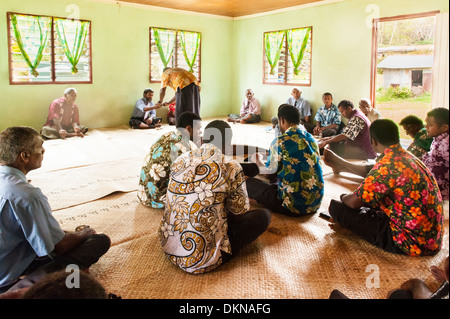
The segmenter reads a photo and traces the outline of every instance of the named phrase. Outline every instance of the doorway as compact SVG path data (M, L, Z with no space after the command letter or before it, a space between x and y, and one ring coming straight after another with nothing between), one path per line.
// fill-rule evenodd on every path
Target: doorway
M432 12L376 19L373 21L372 44L371 96L372 105L381 113L383 118L388 118L398 123L408 115L416 115L424 121L427 113L431 108L433 62L434 52L436 16L439 11ZM400 130L401 138L406 145L410 143L411 139L406 133Z

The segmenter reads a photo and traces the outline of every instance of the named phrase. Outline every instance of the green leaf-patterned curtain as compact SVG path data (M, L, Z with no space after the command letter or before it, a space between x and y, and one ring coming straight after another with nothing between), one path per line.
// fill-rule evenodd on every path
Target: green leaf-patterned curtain
M36 70L40 63L43 57L43 51L47 45L51 30L51 18L35 16L26 16L11 14L11 21L15 38L20 51L25 61L30 68L33 76L36 77L40 74Z
M61 43L65 54L72 66L72 73L75 74L78 72L77 66L83 50L86 43L87 34L90 26L90 22L86 21L80 21L67 19L63 19L55 18L55 25L59 40Z
M287 30L287 37L288 47L291 58L294 68L294 75L298 75L299 71L299 67L302 61L305 51L310 34L312 28L302 28L300 29L295 29Z
M180 31L180 42L182 50L185 60L189 67L189 71L193 73L193 67L195 63L197 57L201 39L201 33L195 32Z
M274 71L280 57L281 52L284 38L286 34L286 31L278 31L276 32L268 32L264 34L264 40L265 54L267 59L270 66L270 74L274 76Z
M176 41L176 36L177 32L176 30L172 30L157 28L152 28L155 41L159 55L164 67L167 67L173 53Z

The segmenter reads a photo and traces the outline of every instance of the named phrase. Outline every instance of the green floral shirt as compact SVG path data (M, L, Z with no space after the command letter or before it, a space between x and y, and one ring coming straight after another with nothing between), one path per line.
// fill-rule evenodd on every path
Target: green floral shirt
M382 210L388 217L394 241L398 247L410 256L433 255L440 250L443 232L443 213L442 198L436 181L429 169L419 160L403 149L398 143L385 149L384 154L380 155L375 165L355 193L368 207Z
M164 208L165 196L169 180L170 167L175 159L182 154L191 150L197 148L195 144L187 138L183 136L179 130L167 133L161 136L151 147L149 152L146 156L143 166L141 170L138 188L138 197L144 205L154 208Z
M278 177L278 196L283 202L283 206L292 212L301 215L315 212L320 208L324 193L324 185L323 174L320 162L320 155L317 143L313 136L309 133L301 129L297 126L292 126L285 133L277 137L272 143L269 150L269 157L265 167L276 170Z
M426 128L423 128L415 135L414 140L406 150L410 152L417 157L417 158L422 159L423 155L424 155L430 151L430 148L433 141L433 138L428 136L426 130Z

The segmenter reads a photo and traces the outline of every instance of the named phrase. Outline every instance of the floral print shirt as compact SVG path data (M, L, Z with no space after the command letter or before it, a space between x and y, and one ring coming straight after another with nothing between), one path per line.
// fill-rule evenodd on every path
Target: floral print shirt
M170 261L185 271L191 273L204 273L216 268L222 263L222 251L232 255L232 251L227 232L228 228L227 218L229 214L239 215L247 212L250 206L243 171L240 164L228 156L224 156L218 148L211 144L204 144L199 148L182 155L172 164L166 200L166 205L159 232L163 249Z
M449 200L449 134L450 133L446 132L434 138L429 153L425 154L422 159L424 163L431 171L434 175L436 179L440 189L443 199Z
M161 136L151 147L149 152L146 156L143 166L141 170L138 188L138 197L143 204L149 207L156 208L164 208L164 198L169 180L169 171L172 163L179 155L198 147L187 137L183 136L179 130L167 133Z
M428 136L426 130L426 128L422 128L414 137L414 141L410 144L407 150L420 159L428 152L429 152L433 139L433 138Z
M283 134L277 137L272 143L269 150L269 156L266 166L276 172L278 176L278 196L283 202L284 207L294 213L301 215L316 212L320 207L324 193L324 185L323 174L320 162L320 158L319 149L316 141L311 134L299 128L299 126L292 126Z
M388 216L394 242L398 247L408 255L413 256L433 255L439 251L442 243L443 227L443 211L442 200L435 178L425 165L417 158L402 148L398 143L385 149L384 153L379 156L376 163L363 182L354 193L369 207L381 210Z
M161 79L161 87L163 88L168 86L176 91L178 88L182 89L189 85L189 84L194 83L198 86L200 85L197 79L194 74L188 71L181 68L171 68L162 73Z

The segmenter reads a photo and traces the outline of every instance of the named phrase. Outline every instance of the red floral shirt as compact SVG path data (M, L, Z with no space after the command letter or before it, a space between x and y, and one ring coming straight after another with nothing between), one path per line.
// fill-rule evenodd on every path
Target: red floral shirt
M389 219L394 241L400 249L410 256L433 255L439 251L442 243L443 225L443 213L442 198L436 181L429 169L418 159L402 148L398 143L386 149L383 154L378 157L377 162L364 181L354 193L368 206L385 212Z

